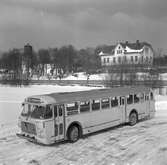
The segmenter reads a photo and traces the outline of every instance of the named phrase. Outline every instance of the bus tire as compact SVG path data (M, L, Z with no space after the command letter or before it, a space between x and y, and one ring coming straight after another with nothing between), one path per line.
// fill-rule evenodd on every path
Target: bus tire
M69 129L68 134L68 140L72 143L76 142L76 140L77 142L80 136L79 126L78 128L76 125L72 125Z
M129 118L129 125L132 126L136 124L138 120L138 117L137 112L134 111L130 113Z

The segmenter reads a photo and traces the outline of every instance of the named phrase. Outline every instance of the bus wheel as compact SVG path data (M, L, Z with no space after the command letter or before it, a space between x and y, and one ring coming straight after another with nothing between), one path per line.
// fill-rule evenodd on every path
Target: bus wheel
M79 128L78 127L74 125L75 126L70 127L68 135L68 137L70 141L71 143L72 141L72 143L77 141L79 138Z
M136 124L138 119L137 117L137 113L136 112L132 112L129 117L129 125L132 126Z

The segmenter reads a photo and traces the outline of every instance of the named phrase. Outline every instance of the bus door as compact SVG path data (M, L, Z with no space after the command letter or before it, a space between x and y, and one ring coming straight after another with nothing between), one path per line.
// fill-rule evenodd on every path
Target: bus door
M150 111L150 102L149 93L145 94L145 96L146 110L145 111L146 115L149 115Z
M60 140L64 138L64 127L65 129L64 124L64 117L65 109L64 105L55 105L54 108L54 114L55 128L55 135L56 139L54 140Z
M120 120L121 118L121 123L124 123L126 120L126 97L125 96L121 96L120 99L120 107L121 115Z

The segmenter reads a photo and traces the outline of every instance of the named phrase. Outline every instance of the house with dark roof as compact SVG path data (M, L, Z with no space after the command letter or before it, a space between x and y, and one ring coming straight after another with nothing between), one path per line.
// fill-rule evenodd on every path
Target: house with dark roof
M125 43L121 42L115 45L108 46L107 48L100 51L99 55L101 58L101 62L102 66L107 66L125 64L140 64L151 65L153 62L153 49L151 45L149 43L145 42L139 42L139 40L138 40L134 43L129 43L127 40Z

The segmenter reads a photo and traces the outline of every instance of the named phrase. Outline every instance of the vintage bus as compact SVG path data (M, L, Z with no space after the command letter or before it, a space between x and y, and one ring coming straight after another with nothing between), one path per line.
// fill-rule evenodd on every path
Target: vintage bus
M95 90L74 92L56 93L41 95L33 96L26 98L22 105L23 109L19 118L19 125L21 132L17 134L20 137L25 138L31 141L46 144L50 144L61 141L66 140L73 142L77 141L81 136L87 134L111 127L125 123L128 123L132 126L136 124L140 119L148 118L152 118L155 113L155 104L153 91L149 88L145 87L119 87L115 88L99 89Z

